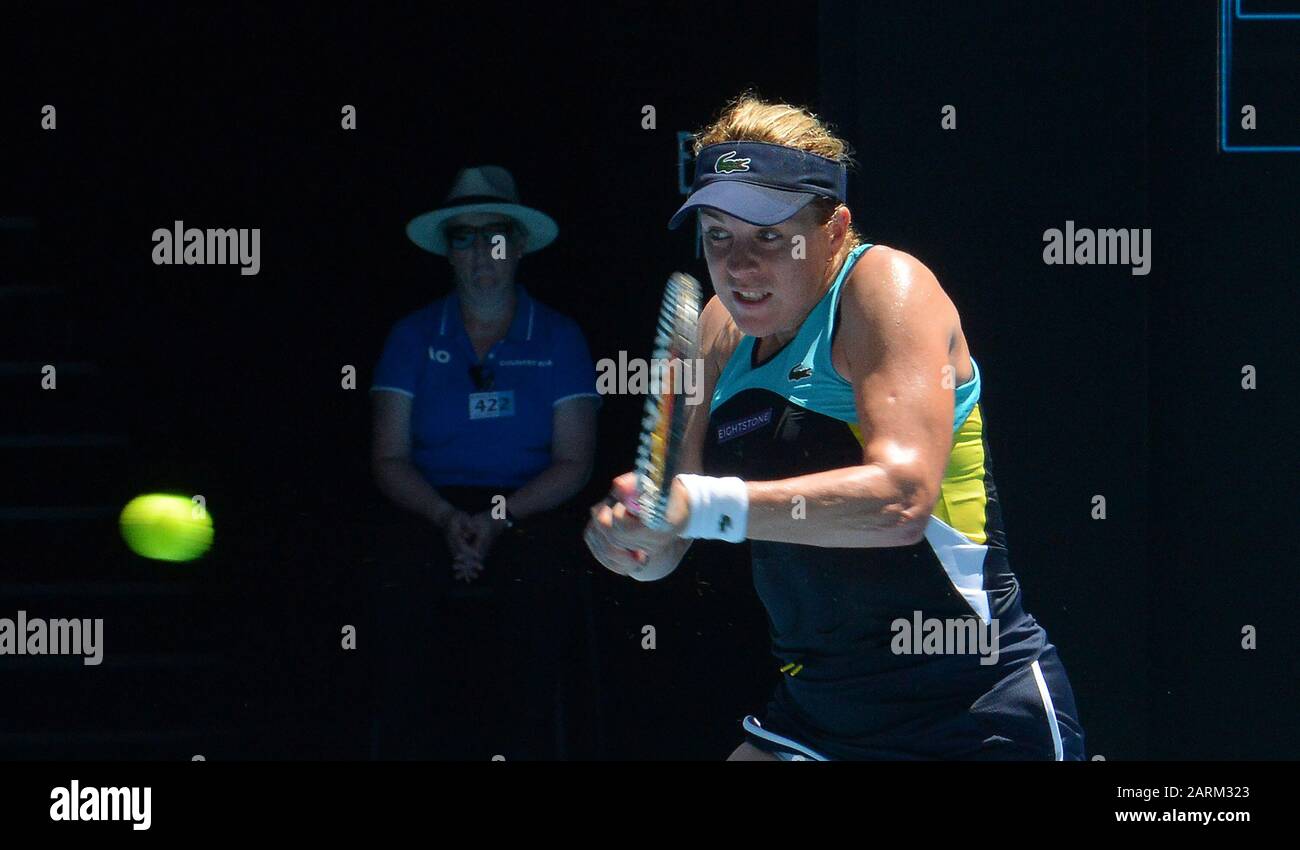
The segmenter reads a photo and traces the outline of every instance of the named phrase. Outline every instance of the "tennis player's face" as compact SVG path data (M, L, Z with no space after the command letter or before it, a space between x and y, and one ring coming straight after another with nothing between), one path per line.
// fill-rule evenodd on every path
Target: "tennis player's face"
M459 216L449 221L445 228L448 241L448 258L454 270L458 286L483 294L502 293L513 286L516 270L521 253L521 239L511 232L512 219L494 213L475 213ZM497 236L506 237L503 244Z
M699 213L705 254L716 293L742 332L755 337L775 336L782 338L792 336L823 293L824 271L830 256L827 235L814 210L806 208L780 224L765 226L753 225L717 210L705 209ZM803 236L802 244L794 237Z

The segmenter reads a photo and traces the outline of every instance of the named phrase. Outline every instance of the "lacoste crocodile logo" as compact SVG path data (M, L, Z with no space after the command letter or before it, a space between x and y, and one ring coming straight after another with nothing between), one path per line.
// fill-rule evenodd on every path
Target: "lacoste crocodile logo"
M750 158L736 158L737 151L730 151L720 156L715 162L715 173L725 174L740 171L749 171Z
M801 365L794 366L789 373L788 378L791 381L796 381L808 378L813 374L813 370L811 366Z

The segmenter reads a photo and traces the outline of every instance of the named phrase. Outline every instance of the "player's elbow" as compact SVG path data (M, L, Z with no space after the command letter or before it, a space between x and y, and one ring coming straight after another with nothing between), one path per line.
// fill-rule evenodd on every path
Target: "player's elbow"
M891 540L898 546L913 545L924 539L926 527L939 495L939 487L927 470L914 463L904 463L885 467L892 486L890 496L884 511L885 527Z

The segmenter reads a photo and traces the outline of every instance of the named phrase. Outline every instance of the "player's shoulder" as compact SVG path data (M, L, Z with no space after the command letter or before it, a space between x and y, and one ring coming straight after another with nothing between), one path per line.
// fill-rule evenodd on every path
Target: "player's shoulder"
M932 270L923 262L908 252L877 243L864 252L858 259L846 280L840 297L851 314L862 313L883 318L888 316L897 317L910 313L932 317L937 313L955 309Z
M895 300L900 296L915 294L928 295L942 290L936 276L924 262L908 252L885 245L875 244L858 258L845 283L846 296L851 292L854 297L885 301Z

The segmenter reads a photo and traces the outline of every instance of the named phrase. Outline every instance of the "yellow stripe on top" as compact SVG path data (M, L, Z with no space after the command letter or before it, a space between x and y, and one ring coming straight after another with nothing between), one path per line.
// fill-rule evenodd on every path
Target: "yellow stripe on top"
M954 437L954 443L941 485L940 493L933 510L933 515L963 534L976 544L987 544L986 520L987 494L985 486L985 458L983 446L983 429L980 405L976 403ZM864 442L857 423L846 423L860 445Z
M980 403L976 403L955 436L953 447L941 486L940 495L933 509L933 515L978 544L987 544L987 491L985 485L985 455L983 445L983 429Z

